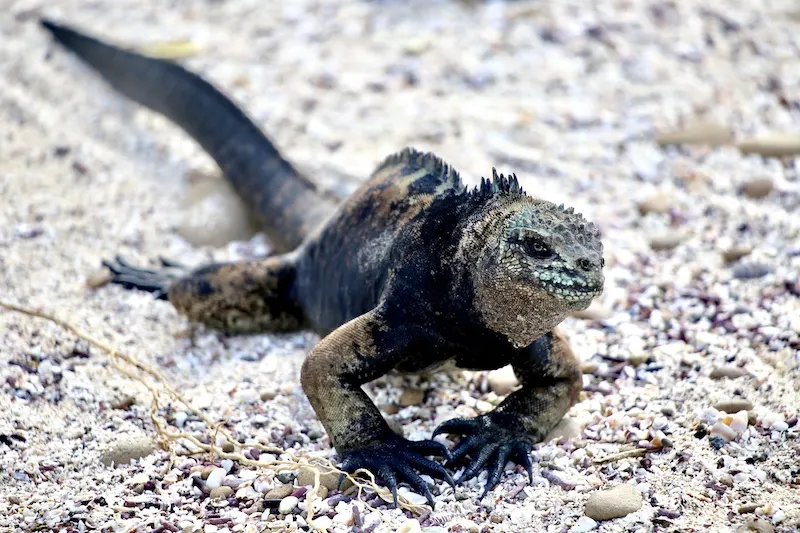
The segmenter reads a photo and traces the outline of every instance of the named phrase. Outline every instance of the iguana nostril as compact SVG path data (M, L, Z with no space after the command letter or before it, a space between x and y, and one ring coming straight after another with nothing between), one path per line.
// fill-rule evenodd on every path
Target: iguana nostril
M592 262L587 259L583 258L582 258L577 261L577 265L580 269L585 271L589 271L593 269L593 265Z

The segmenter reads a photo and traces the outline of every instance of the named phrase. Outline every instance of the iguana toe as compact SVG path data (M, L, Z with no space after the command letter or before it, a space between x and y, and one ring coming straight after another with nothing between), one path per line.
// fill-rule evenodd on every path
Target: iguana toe
M181 268L175 264L161 259L165 268L157 270L137 267L129 263L125 259L118 255L113 262L104 260L102 264L112 272L111 283L120 285L127 289L135 289L153 293L157 299L166 299L169 286L176 277L175 272L171 272L169 269Z
M397 489L398 481L404 481L416 492L425 496L432 509L435 503L428 485L419 474L426 474L433 478L443 480L455 489L455 482L442 465L423 455L437 455L449 459L450 453L443 444L433 441L410 441L398 436L393 436L384 441L374 443L343 453L342 469L350 473L360 468L367 469L380 478L392 492L394 507L398 505Z
M496 412L471 419L452 419L441 424L434 432L434 436L443 433L463 435L462 439L451 452L451 463L456 462L469 455L469 460L465 469L456 481L460 483L466 482L479 474L484 468L489 472L481 499L498 484L502 476L506 463L510 459L525 467L530 481L532 481L532 465L530 454L535 440L520 427L500 417Z

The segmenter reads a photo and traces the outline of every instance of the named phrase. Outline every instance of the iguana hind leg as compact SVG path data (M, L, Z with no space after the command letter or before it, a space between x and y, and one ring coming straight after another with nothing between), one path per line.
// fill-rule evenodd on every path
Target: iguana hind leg
M382 479L392 491L397 505L397 480L404 480L416 491L426 496L433 507L433 500L427 485L417 472L445 480L452 485L452 479L443 466L425 457L427 455L449 456L446 446L434 441L411 441L399 436L392 431L376 407L362 389L362 385L383 375L404 359L414 354L415 350L425 333L401 324L388 326L379 308L351 320L327 335L310 353L303 364L301 380L305 392L343 462L343 469L351 472L361 468L366 468Z
M582 387L582 375L579 364L566 339L557 328L538 339L524 350L511 363L522 387L510 394L495 410L472 419L452 419L441 424L434 432L434 436L440 433L463 434L461 442L451 451L453 461L457 461L469 454L471 459L458 481L466 481L476 476L485 468L489 473L482 498L499 482L508 458L525 466L532 478L532 467L530 453L534 444L544 439L577 400Z
M292 256L276 256L270 258L232 263L211 263L179 276L172 264L165 263L165 269L155 270L135 267L118 257L116 262L103 262L113 273L111 282L133 289L145 290L170 301L178 312L190 319L227 332L240 333L267 331L290 331L302 328L305 323L305 317L301 306L293 296L296 271Z

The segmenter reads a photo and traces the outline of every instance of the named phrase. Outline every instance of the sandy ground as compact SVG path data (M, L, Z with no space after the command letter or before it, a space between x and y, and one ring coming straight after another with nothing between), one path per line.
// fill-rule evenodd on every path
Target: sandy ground
M436 509L419 515L330 497L318 501L332 531L418 531L416 519L425 531L730 531L745 527L797 532L800 522L799 362L800 157L762 157L735 143L769 134L795 134L780 141L796 152L800 113L800 10L793 2L605 1L599 3L363 1L226 2L123 0L108 3L66 0L47 6L46 15L134 46L187 38L199 47L184 63L215 82L245 106L288 156L322 182L347 189L361 181L382 158L406 145L435 151L473 182L492 169L517 173L527 191L575 207L603 228L607 286L589 318L569 318L563 325L585 367L586 392L571 412L574 439L542 445L535 452L534 485L511 463L502 485L479 503L484 476L456 492L438 485ZM53 46L35 23L40 2L5 0L0 21L0 299L52 312L157 368L204 413L245 441L284 447L296 456L333 454L299 385L299 365L317 339L312 334L227 337L202 329L191 338L188 325L168 304L116 287L87 288L103 260L118 253L145 264L162 255L191 262L237 258L264 251L263 238L205 247L186 241L184 203L195 171L214 170L210 161L176 127L119 99L71 56ZM282 484L275 471L222 462L205 454L191 459L161 449L116 469L105 465L121 444L153 437L148 390L116 371L105 354L48 322L0 309L0 531L307 531L303 501L283 515L263 495ZM467 373L426 379L387 377L367 387L369 393L410 438L424 438L440 420L491 409L502 374ZM589 496L623 483L640 496L641 506L621 518L594 521L583 516ZM201 435L208 428L183 405L166 399L157 414L171 426ZM682 128L694 120L707 146L663 147L656 135ZM204 223L224 227L236 214L222 201L211 201ZM208 496L210 465L222 466L231 494ZM643 456L597 463L612 453L653 444L667 446ZM751 253L728 264L723 253L740 248ZM726 418L724 401L749 412Z

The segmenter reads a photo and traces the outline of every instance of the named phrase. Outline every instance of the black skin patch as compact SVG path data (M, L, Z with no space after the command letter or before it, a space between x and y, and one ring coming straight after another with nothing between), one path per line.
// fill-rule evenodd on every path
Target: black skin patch
M470 458L458 481L468 480L486 469L490 472L484 495L499 482L506 460L513 459L531 472L530 451L576 401L580 386L580 369L565 340L548 325L530 330L541 336L523 349L511 344L505 325L517 326L516 318L503 316L499 326L489 327L479 291L490 278L477 269L474 256L485 242L501 242L501 211L510 205L533 206L515 178L495 174L473 191L466 191L457 172L433 154L406 149L385 159L366 183L342 203L334 202L292 167L251 120L225 96L200 77L171 62L138 56L48 20L41 25L124 95L172 120L206 149L256 215L278 253L270 258L227 264L211 264L186 272L135 267L121 259L105 262L112 273L112 282L125 288L150 291L190 319L232 333L313 330L323 337L306 358L300 377L305 393L337 450L346 471L367 468L384 481L396 496L398 483L405 482L433 503L431 494L420 473L454 483L448 471L427 456L443 457L453 465ZM395 434L360 387L392 370L417 371L448 361L468 369L492 369L511 364L522 385L493 411L473 419L445 421L434 433L462 436L451 453L444 444L431 440L413 442ZM482 263L487 269L503 267L496 255ZM520 346L533 336L526 329ZM492 308L504 310L507 299Z

